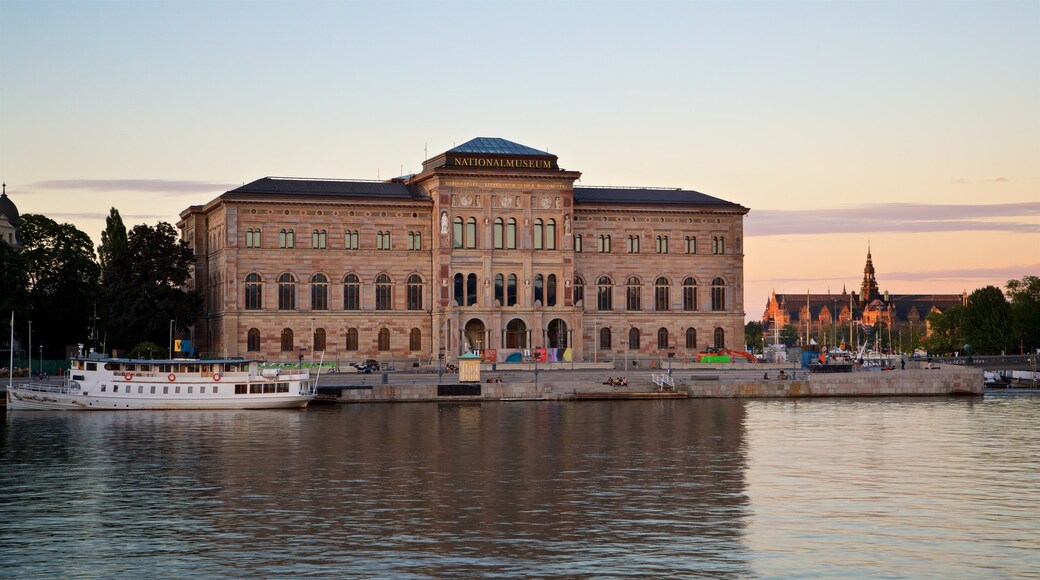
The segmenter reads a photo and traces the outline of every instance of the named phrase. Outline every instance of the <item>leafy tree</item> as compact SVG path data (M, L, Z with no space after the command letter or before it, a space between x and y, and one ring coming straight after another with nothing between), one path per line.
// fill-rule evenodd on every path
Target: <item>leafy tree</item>
M944 313L933 312L928 315L927 320L930 330L930 335L921 342L928 352L938 354L951 353L961 348L964 343L961 333L961 321L965 311L965 307L958 305L948 308Z
M28 315L33 322L33 345L43 345L45 357L60 358L65 357L65 346L84 342L92 313L92 306L98 294L100 269L95 259L93 243L86 234L70 224L60 224L42 215L26 214L21 217L21 229L24 245L22 252L29 310Z
M11 246L0 240L0 286L3 290L0 294L0 321L9 322L12 310L19 326L27 320L28 308L28 285L23 256ZM7 345L10 334L7 330L0 339L0 343ZM0 361L0 366L6 364Z
M107 301L109 328L118 329L118 345L124 347L146 341L164 345L169 339L169 320L176 320L178 330L193 324L201 312L201 297L192 291L184 289L189 279L194 256L187 244L179 240L176 231L169 223L161 222L153 227L142 224L133 227L127 236L125 252L119 249L119 227L118 212L112 212L109 217L105 240L107 244L101 253L106 254L105 296Z
M127 353L128 358L165 358L168 356L167 347L158 345L149 341L141 342Z
M779 337L780 343L788 347L796 345L799 339L799 333L797 329L791 325L787 324L780 330Z
M1032 352L1040 346L1040 276L1027 275L1020 280L1009 280L1006 285L1008 298L1011 305L1012 329L1012 339L1011 344L1012 350L1020 346L1027 352Z
M760 351L762 350L764 344L763 335L763 326L761 322L755 321L746 323L745 328L745 343L749 349Z
M1000 354L1006 351L1010 343L1011 329L1011 308L1000 289L994 286L986 286L971 293L961 321L961 333L965 343L970 345L972 354Z

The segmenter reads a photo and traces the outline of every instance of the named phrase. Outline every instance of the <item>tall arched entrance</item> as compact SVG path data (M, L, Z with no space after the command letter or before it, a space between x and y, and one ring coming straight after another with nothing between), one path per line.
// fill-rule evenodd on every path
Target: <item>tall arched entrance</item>
M567 327L566 323L563 319L556 318L549 322L547 329L547 344L549 348L567 348L568 344Z
M470 320L465 324L464 331L465 336L469 349L482 349L487 347L486 341L485 326L482 320L475 318Z
M527 330L525 322L517 318L509 321L506 327L505 348L523 349L527 348Z

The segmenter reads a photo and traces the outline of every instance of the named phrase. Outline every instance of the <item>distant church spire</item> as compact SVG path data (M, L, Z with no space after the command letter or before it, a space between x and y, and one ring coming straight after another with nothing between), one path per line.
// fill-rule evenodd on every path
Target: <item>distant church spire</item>
M868 250L865 268L864 269L864 275L861 287L861 299L864 304L868 303L879 296L879 290L875 276L875 269L873 265L869 242L868 243Z

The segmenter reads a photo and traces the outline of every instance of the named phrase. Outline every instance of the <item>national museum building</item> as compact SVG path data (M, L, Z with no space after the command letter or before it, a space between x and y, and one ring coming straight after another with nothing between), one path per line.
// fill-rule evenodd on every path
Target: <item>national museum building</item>
M710 346L743 348L743 219L749 208L688 189L575 186L581 173L560 168L554 155L498 138L477 138L425 161L421 173L383 181L262 178L183 211L177 226L195 254L194 285L204 298L204 312L195 329L197 348L203 353L294 361L301 352L326 352L326 359L353 360L368 358L429 363L442 353L450 358L477 348L501 360L524 350L547 348L549 360L588 360L621 357L691 356Z

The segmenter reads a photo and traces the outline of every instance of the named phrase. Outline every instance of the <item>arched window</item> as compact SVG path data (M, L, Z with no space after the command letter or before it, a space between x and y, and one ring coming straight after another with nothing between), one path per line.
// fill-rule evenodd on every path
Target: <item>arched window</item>
M511 319L506 326L506 348L520 349L527 348L527 331L525 322L520 319Z
M534 249L539 250L543 249L543 238L544 234L543 229L544 229L543 222L540 218L534 221Z
M280 338L280 350L283 352L291 352L294 348L294 340L293 331L288 328L283 328Z
M313 336L313 350L315 353L326 350L326 333L325 329L321 328L315 328Z
M634 327L629 330L628 337L628 346L629 350L640 350L640 331Z
M294 310L296 307L296 279L292 274L284 273L278 278L278 310Z
M711 295L711 303L712 311L722 311L726 310L726 285L725 280L720 277L717 277L712 280Z
M685 254L697 254L697 241L696 237L690 236L686 236L684 240L685 242Z
M408 250L418 251L422 250L422 233L417 231L410 231L408 241Z
M504 242L504 220L499 217L494 220L493 234L494 248L497 249L502 249Z
M466 346L470 349L479 349L485 346L486 327L481 319L477 318L473 318L466 322L464 328L464 334Z
M698 311L698 297L696 280L692 277L686 277L683 282L682 298L684 311Z
M423 282L420 276L416 274L412 274L407 279L407 310L422 310L423 306Z
M471 306L476 305L477 301L478 287L478 280L475 273L471 273L467 275L466 284L467 288L466 305Z
M420 351L421 349L421 332L419 328L412 328L409 335L409 350L413 352Z
M344 245L345 249L359 249L359 232L355 230L353 231L345 231L345 243Z
M663 277L658 277L655 282L654 293L654 303L656 311L666 311L670 310L670 301L669 282L667 278Z
M378 340L377 349L380 351L390 351L390 331L384 327L379 330L378 335Z
M507 249L516 249L517 245L517 233L516 235L517 222L515 218L509 218L506 229L506 245Z
M552 250L556 249L556 223L554 219L550 219L546 221L545 232L545 249Z
M669 343L668 330L664 327L658 329L657 336L657 348L663 350L669 349Z
M466 223L466 248L473 249L477 247L477 241L476 220L474 217L470 217Z
M261 247L261 228L249 228L246 232L246 248L257 248Z
M311 306L312 310L328 310L328 280L324 274L314 274L311 279Z
M566 321L556 318L550 321L546 329L547 346L550 348L566 348L568 345L568 331Z
M507 292L507 306L515 306L517 303L517 292L518 280L516 274L511 273L508 277Z
M629 235L627 238L626 249L627 253L640 253L640 237L637 235Z
M255 273L249 273L245 279L245 310L258 310L262 309L262 280L259 274Z
M613 309L612 302L612 298L613 284L611 279L606 276L601 276L597 282L597 310L602 311L609 311Z
M685 343L687 349L697 349L697 334L694 328L691 327L686 329L685 336Z
M584 298L584 293L585 283L584 279L580 276L576 276L574 280L573 291L573 295L572 297L574 305L577 305L579 301L583 302Z
M293 229L281 229L279 232L279 248L294 248L295 244L295 234Z
M389 230L384 231L382 230L377 232L376 246L377 250L391 250L391 234Z
M359 310L361 301L360 298L360 279L354 274L347 274L344 279L344 291L343 306L344 310Z
M536 274L534 280L534 287L533 302L538 303L545 304L544 295L544 278L542 274Z
M356 328L349 328L346 333L345 340L345 350L350 351L358 351L358 332Z
M547 276L546 291L546 305L550 307L556 306L557 302L557 279L554 273Z
M581 234L574 234L573 238L574 244L574 252L579 253L583 251L583 242Z
M456 273L453 277L453 297L456 303L460 306L465 306L465 279L462 273Z
M327 230L312 230L312 249L325 249L327 246Z
M599 344L598 346L600 350L610 350L612 347L612 334L610 328L605 327L600 329L599 334Z
M714 332L714 347L721 349L725 348L725 331L721 328L716 328Z
M247 333L247 351L254 352L260 352L261 338L259 330L255 328L250 328Z
M640 280L636 277L628 277L626 284L626 309L630 311L637 311L641 310L641 291Z
M712 254L725 254L725 240L723 236L716 236L712 238Z
M500 306L505 304L504 289L505 283L505 279L503 274L500 273L495 275L494 299L497 301Z
M385 274L380 274L376 279L376 310L392 310L392 290L390 277Z
M598 251L601 253L611 253L611 237L608 235L600 235L598 239Z
M453 221L453 248L460 249L464 247L463 217L456 217Z

